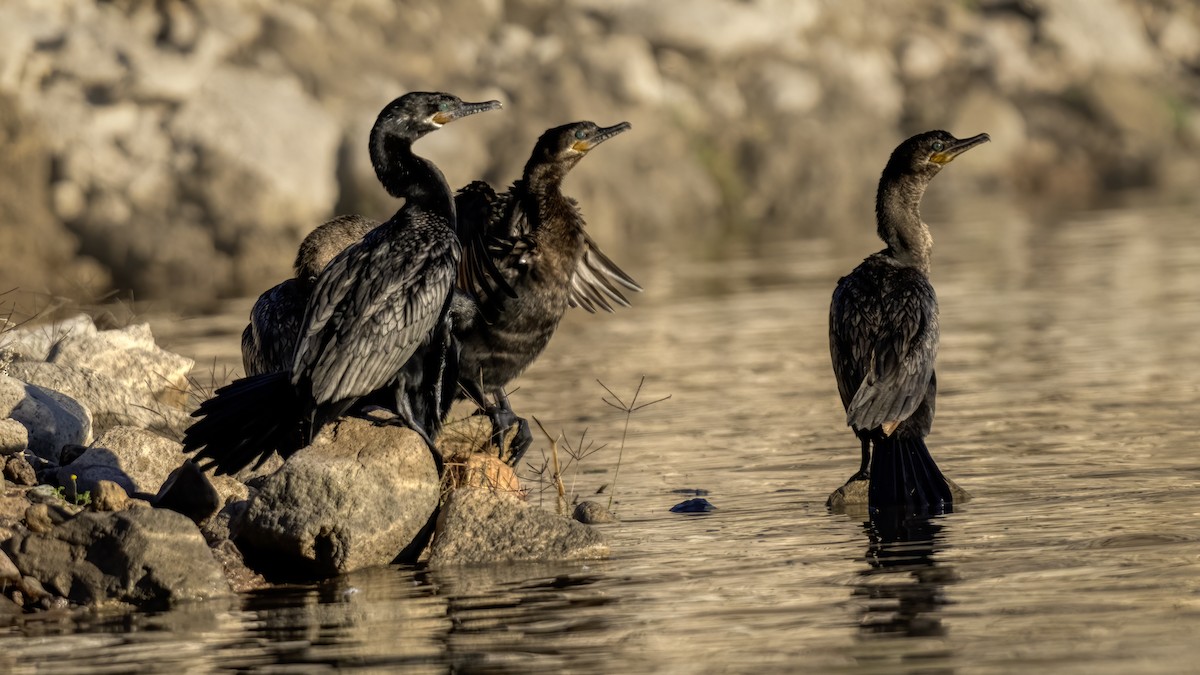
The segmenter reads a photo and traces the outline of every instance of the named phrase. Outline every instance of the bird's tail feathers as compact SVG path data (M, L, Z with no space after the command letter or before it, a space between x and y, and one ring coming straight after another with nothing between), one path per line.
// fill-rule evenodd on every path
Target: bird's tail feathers
M946 480L931 455L923 439L918 437L908 438L893 435L872 440L873 448L870 467L869 504L872 512L902 510L908 515L936 515L948 512L952 509L952 495Z
M219 389L192 414L200 418L187 429L183 441L185 452L196 452L195 459L202 462L202 469L215 467L217 475L236 473L254 462L256 468L268 459L273 452L278 452L285 458L307 444L309 433L305 431L300 397L287 372L277 372L242 378Z

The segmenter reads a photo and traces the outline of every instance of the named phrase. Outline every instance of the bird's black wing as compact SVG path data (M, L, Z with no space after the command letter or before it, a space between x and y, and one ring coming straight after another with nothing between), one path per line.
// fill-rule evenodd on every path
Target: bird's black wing
M493 249L503 242L497 241L498 222L505 210L507 196L497 194L490 185L483 181L474 181L458 191L455 196L456 216L456 233L463 247L463 255L459 266L456 283L457 287L477 299L480 312L486 320L493 321L504 296L515 297L515 293L499 270L493 258Z
M456 238L436 227L423 227L408 222L398 234L392 231L399 226L394 221L373 231L337 256L320 276L307 308L304 328L292 370L293 384L309 381L315 405L364 396L390 383L435 325L454 283L461 250Z
M599 308L609 312L614 311L612 304L628 307L629 302L621 291L642 292L642 288L635 280L622 270L605 255L587 233L583 232L584 250L571 276L569 302L572 307L580 307L593 314Z
M896 424L911 416L925 397L934 368L939 336L936 296L926 277L915 270L894 269L878 274L859 274L865 265L840 282L831 307L831 350L843 402L846 406L848 424L856 430L869 430L889 423Z
M251 311L250 322L243 333L242 345L243 363L247 376L290 369L308 297L303 284L295 279L289 279L264 292L256 301Z

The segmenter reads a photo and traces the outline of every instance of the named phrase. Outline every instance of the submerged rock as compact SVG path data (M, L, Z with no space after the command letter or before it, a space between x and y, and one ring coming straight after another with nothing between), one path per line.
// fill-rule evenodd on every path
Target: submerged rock
M92 604L112 600L144 606L161 606L177 600L211 598L230 593L221 566L213 557L195 524L180 514L161 509L131 509L113 513L86 512L57 525L46 533L18 533L0 546L22 573L39 581L48 591L77 603Z
M589 527L530 505L513 494L478 488L462 488L451 493L440 514L428 562L430 566L494 563L517 561L541 561L599 559L609 556L609 547L600 533Z
M346 417L320 436L317 441L290 457L280 470L265 479L259 492L251 501L236 540L258 570L327 576L391 562L423 532L437 506L440 486L436 465L428 448L416 433L404 428Z
M716 507L706 499L698 497L677 504L670 508L670 512L675 513L707 513L716 510Z
M576 505L572 515L573 519L581 523L588 524L595 524L615 522L616 518L607 508L596 502L590 501L583 501Z
M851 480L831 493L825 505L836 513L846 513L852 515L865 515L868 504L868 494L869 480ZM954 503L965 503L971 499L971 495L948 477L946 483L950 490Z

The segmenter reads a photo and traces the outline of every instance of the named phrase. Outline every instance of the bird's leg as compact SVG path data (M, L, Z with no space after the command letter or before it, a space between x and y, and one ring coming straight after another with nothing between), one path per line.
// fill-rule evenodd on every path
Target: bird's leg
M443 474L444 462L441 453L427 432L423 424L417 422L411 403L406 394L402 381L396 390L396 410L398 423L412 430L418 434L427 446L433 457L439 477Z
M860 468L857 473L850 478L848 482L860 480L869 480L870 476L870 439L864 436L860 439L862 446L862 456Z
M521 459L532 443L533 437L527 421L514 413L506 393L500 390L496 394L496 406L490 409L489 415L493 425L493 437L500 453L503 453L505 436L508 429L515 423L517 427L510 449L510 456L507 463L514 467Z

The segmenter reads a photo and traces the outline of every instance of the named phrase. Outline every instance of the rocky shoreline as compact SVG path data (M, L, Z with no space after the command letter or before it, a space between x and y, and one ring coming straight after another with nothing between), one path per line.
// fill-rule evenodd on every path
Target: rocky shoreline
M235 476L210 476L185 459L178 439L189 422L191 360L158 348L145 324L101 331L85 315L34 328L0 333L0 461L4 477L0 501L0 614L116 604L150 608L262 588L279 581L311 580L397 562L422 562L432 567L503 562L602 558L609 552L601 532L528 504L513 470L494 454L487 418L471 417L449 424L438 441L446 472L440 479L432 456L415 432L389 422L387 412L339 420L285 464L277 457Z

